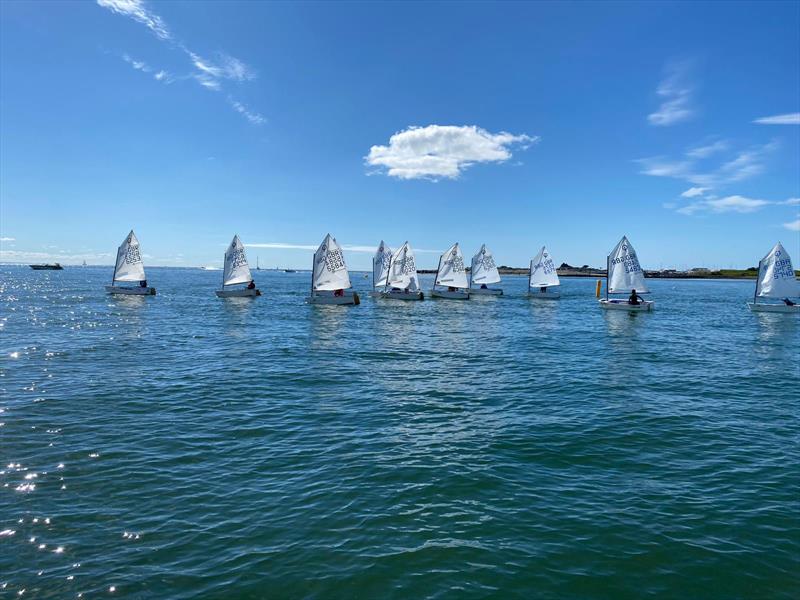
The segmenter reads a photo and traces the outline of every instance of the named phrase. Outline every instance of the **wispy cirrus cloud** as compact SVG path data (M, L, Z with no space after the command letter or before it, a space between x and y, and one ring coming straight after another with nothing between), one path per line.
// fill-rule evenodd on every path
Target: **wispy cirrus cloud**
M464 170L477 163L504 162L512 157L511 149L516 146L524 150L540 140L539 136L517 135L506 132L493 133L476 126L455 126L429 125L425 127L413 126L392 135L387 145L373 145L365 159L367 165L380 169L388 175L400 179L427 179L435 181L440 178L456 179Z
M725 213L729 212L740 213L752 213L768 206L789 205L794 205L798 199L793 198L783 201L773 201L748 197L739 195L730 195L723 197L707 196L690 204L682 206L676 208L676 212L683 214L691 215L702 212L713 213Z
M699 187L692 187L682 193L681 196L685 198L691 198L701 196L710 189L709 188Z
M800 113L788 113L786 114L777 115L766 117L762 117L754 120L753 123L771 125L800 125Z
M133 59L126 53L122 58L135 69L147 73L152 73L153 78L160 82L169 83L177 79L191 78L204 88L214 91L222 91L226 80L239 83L256 79L256 72L242 61L223 52L216 53L213 59L206 58L188 48L184 43L175 38L161 17L152 11L144 0L97 0L98 5L120 15L126 16L146 26L160 39L167 42L174 48L181 49L188 57L194 70L189 76L174 77L164 69L155 70L144 62ZM239 101L230 100L229 105L251 123L257 125L263 124L266 119Z
M724 186L751 178L764 172L766 168L766 159L778 146L778 142L774 140L766 144L758 145L730 154L715 165L703 159L725 151L715 143L713 152L706 149L711 146L689 148L683 157L676 159L659 156L640 159L636 161L641 167L640 173L651 176L676 178L706 189ZM730 149L726 142L725 150ZM698 149L702 150L698 156Z
M788 230L793 231L800 231L800 218L797 219L783 224L783 227Z
M144 24L154 34L160 39L165 40L172 40L172 35L167 26L159 16L149 10L143 0L97 0L98 5L108 9L115 13L129 17L140 23Z
M694 88L690 81L689 74L691 63L687 61L669 63L664 70L664 75L656 90L656 95L661 99L661 103L656 111L648 115L647 119L653 126L667 126L687 120L693 116L695 112L692 102L692 96Z

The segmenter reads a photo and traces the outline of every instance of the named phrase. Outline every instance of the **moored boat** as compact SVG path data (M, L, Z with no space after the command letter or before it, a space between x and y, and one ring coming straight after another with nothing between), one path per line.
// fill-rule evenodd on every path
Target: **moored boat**
M109 294L122 295L156 295L155 287L148 286L141 254L139 242L132 229L121 245L119 246L111 285L104 287ZM123 284L137 282L138 286L115 285L119 283Z
M555 264L545 246L543 246L530 264L529 271L528 296L532 298L547 299L556 299L560 298L560 282Z
M645 277L636 253L625 235L607 257L606 297L599 300L600 308L614 310L625 310L631 312L648 312L654 309L655 301L639 299L639 294L649 293L645 281ZM632 298L636 298L636 302L608 298L610 294L630 294Z
M469 300L469 286L462 254L458 243L454 243L445 253L440 256L439 264L431 293L431 297L447 299ZM439 286L446 286L445 290Z
M791 300L791 298L800 296L800 289L790 257L779 241L772 249L759 263L758 273L753 301L748 303L750 310L756 312L789 313L800 314L800 303ZM759 302L759 298L781 300L781 303Z
M307 300L308 304L339 305L357 305L361 303L358 293L351 289L351 284L342 249L331 235L328 233L313 257L311 294Z
M420 288L413 250L407 240L391 257L388 266L385 285L380 297L384 299L415 301L420 301L424 299L424 295Z
M489 288L489 284L498 283L502 280L491 252L484 243L477 253L472 257L469 281L469 287L468 291L470 295L498 296L503 294L503 290L499 288Z
M54 263L50 264L32 264L28 266L34 270L63 270L63 266L58 263ZM84 265L85 267L85 260Z
M221 298L244 297L256 297L262 294L256 287L247 260L243 245L237 233L225 253L222 285L222 289L214 291L216 295ZM244 283L245 287L232 287L235 286L242 286Z

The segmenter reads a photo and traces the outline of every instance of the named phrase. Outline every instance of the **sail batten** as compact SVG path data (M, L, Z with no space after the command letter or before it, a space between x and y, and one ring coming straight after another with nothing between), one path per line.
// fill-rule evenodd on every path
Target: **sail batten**
M251 272L246 257L244 247L238 235L235 235L224 256L223 286L247 283L252 280Z
M350 288L351 284L342 249L337 241L328 233L313 257L312 290L317 291L331 291Z
M420 290L415 260L415 255L408 241L406 241L399 249L392 254L387 273L387 276L385 284L387 288L394 288L415 291Z
M435 285L439 285L457 288L468 288L469 285L467 279L463 256L458 243L454 243L440 258L440 262L435 281Z
M139 242L132 229L118 249L117 256L113 278L113 281L126 282L141 281L146 279L144 267L140 250Z
M383 288L386 286L387 278L392 257L392 250L382 239L373 258L373 288Z
M560 286L560 280L557 273L557 269L551 255L544 245L530 264L529 285L530 288L541 287L549 287Z
M486 285L494 283L499 283L501 279L491 251L483 244L478 252L472 258L470 276L470 281L472 285Z
M781 298L792 297L800 295L800 289L790 257L779 241L759 264L756 297Z
M608 256L608 294L629 293L634 289L639 293L648 293L644 274L635 251L625 235Z

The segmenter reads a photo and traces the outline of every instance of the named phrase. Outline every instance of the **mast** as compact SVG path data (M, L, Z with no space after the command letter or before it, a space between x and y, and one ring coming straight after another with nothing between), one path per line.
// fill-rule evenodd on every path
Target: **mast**
M112 280L111 285L113 287L115 282L116 272L119 261L120 252L120 248L118 247L117 255L116 259L112 276Z
M607 258L607 265L606 286L606 299L608 302L609 296L609 288L610 266L610 255L608 255Z
M761 270L763 259L759 261L758 269L757 278L754 295L754 299L753 303L756 304L758 295L760 281L761 279Z
M442 258L443 255L440 255L439 263L437 269L434 281L433 288L435 291L437 284L438 277L440 270L441 266Z

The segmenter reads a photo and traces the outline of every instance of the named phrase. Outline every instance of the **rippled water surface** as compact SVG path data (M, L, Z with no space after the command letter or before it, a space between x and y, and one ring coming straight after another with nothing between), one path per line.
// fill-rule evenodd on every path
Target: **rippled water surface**
M791 315L749 313L745 305L752 282L653 281L657 311L647 315L600 311L594 299L595 280L565 280L561 301L532 301L523 296L525 278L506 277L504 298L408 303L363 299L357 308L304 305L309 275L259 272L262 298L221 300L212 295L220 272L151 268L147 277L160 291L154 298L110 298L103 293L111 268L70 268L55 273L3 266L0 279L0 597L72 597L367 598L791 598L800 590L800 477L798 412L800 321ZM357 274L355 284L366 293L370 281Z

